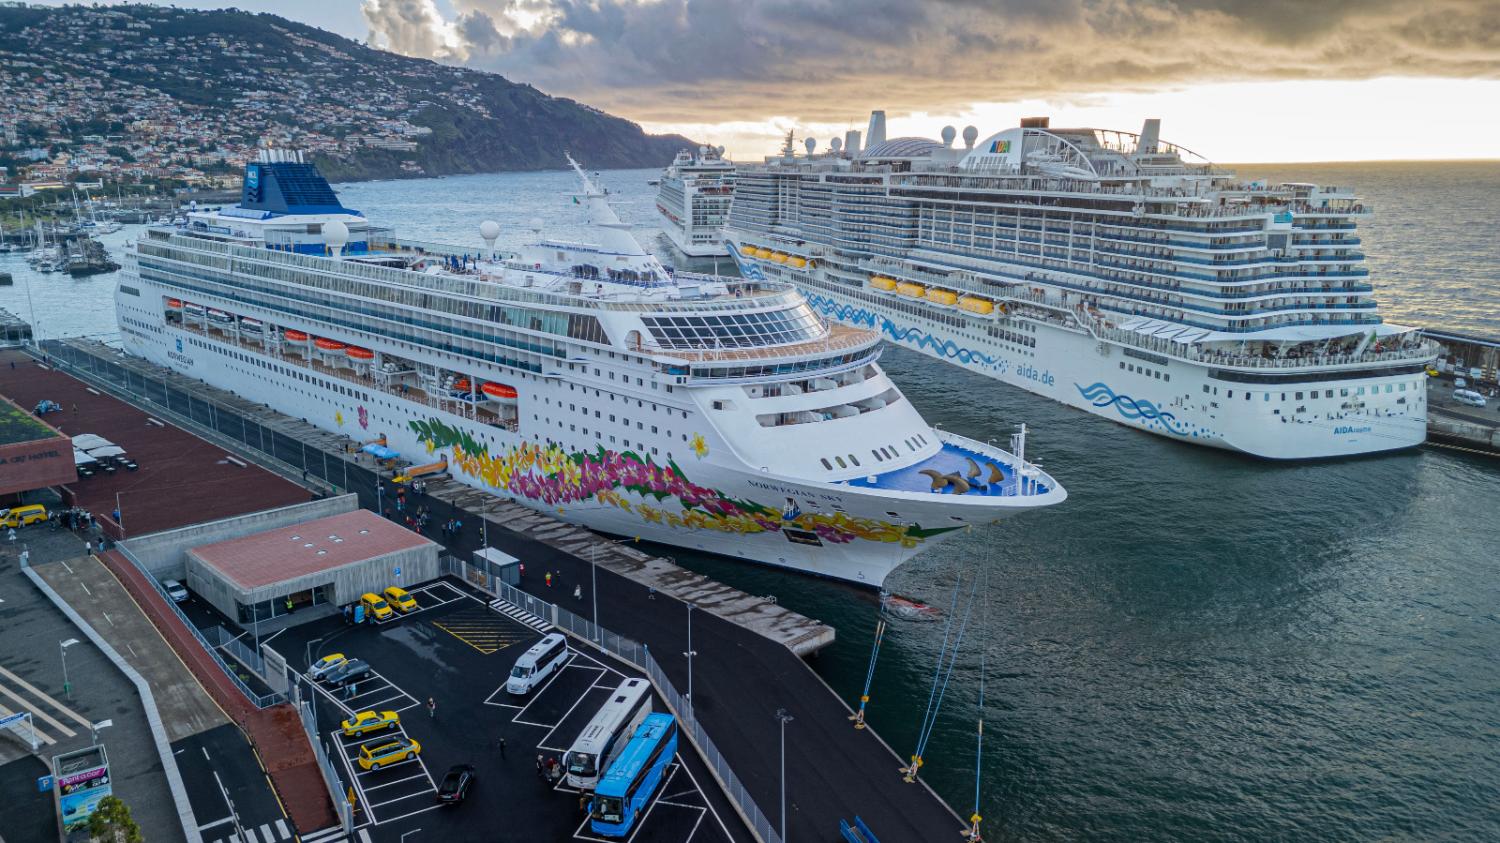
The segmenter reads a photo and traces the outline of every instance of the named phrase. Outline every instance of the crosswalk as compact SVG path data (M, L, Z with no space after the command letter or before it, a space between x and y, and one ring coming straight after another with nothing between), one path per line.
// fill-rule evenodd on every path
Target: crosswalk
M66 705L4 667L0 665L0 718L21 712L30 712L31 718L10 724L7 728L24 743L34 743L39 747L50 747L82 734L86 740L91 726L90 721Z
M285 819L279 819L274 823L268 823L255 827L248 826L236 831L233 827L233 818L229 817L199 827L204 839L209 840L212 833L216 831L222 834L228 828L228 833L224 836L212 839L212 843L278 843L294 838L294 833Z
M488 603L490 608L522 624L542 633L547 633L553 628L551 623L526 611L503 599L497 598Z
M356 843L371 843L371 838L366 828L360 828L352 835L348 835L339 827L331 827L300 836L301 843Z

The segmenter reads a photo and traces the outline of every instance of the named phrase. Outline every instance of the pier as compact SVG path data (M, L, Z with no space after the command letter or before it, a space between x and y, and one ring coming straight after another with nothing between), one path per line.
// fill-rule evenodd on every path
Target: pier
M637 549L628 537L618 543L451 480L430 479L425 496L407 488L407 507L427 506L436 540L441 521L458 516L465 524L460 535L442 538L447 550L460 560L487 545L515 557L527 566L518 586L527 594L592 620L607 630L645 645L674 687L687 692L691 710L746 793L770 820L762 840L778 840L783 784L779 746L785 728L784 786L787 836L802 840L837 840L839 824L859 816L884 843L956 838L968 825L923 782L905 783L898 769L906 762L871 729L855 730L849 720L854 711L828 687L801 657L834 642L833 628L783 608L769 597L745 594ZM78 378L81 389L113 393L163 424L177 426L317 492L357 492L364 507L377 510L395 491L387 475L347 437L332 434L89 340L43 342L47 358ZM126 513L125 535L138 535Z

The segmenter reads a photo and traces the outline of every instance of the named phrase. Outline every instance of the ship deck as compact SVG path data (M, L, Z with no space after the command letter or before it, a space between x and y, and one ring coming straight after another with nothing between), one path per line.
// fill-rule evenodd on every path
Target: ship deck
M940 450L926 459L902 468L846 481L847 485L863 488L910 492L930 491L935 494L963 494L985 496L1015 496L1017 492L1017 477L1014 471L985 454L965 448L950 442L945 442ZM962 478L969 490L961 493L948 479L938 479L944 476ZM992 476L999 477L995 482L989 482Z

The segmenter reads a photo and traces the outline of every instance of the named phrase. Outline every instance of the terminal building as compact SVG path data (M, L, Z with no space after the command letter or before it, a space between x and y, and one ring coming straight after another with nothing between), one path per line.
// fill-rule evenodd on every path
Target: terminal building
M186 586L227 616L245 624L287 615L289 600L293 609L354 603L366 592L378 593L390 586L409 586L439 577L438 544L362 508L347 512L187 549Z

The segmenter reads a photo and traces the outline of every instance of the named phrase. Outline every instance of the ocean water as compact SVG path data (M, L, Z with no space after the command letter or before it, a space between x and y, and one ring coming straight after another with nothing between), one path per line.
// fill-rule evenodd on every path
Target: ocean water
M900 349L890 349L883 363L929 420L977 439L1004 438L1022 421L1031 427L1030 450L1071 492L1065 505L960 536L900 569L889 584L897 592L947 608L958 585L986 577L925 757L924 776L965 816L977 803L989 840L1495 840L1500 838L1500 594L1495 524L1500 511L1500 462L1436 449L1341 461L1277 466L1145 435ZM1500 163L1324 164L1238 168L1246 176L1355 185L1377 211L1360 229L1383 311L1389 320L1500 336ZM578 233L570 174L553 172L342 185L343 200L413 237L475 242L483 218L502 223L502 245L526 241L531 218L547 217L550 237ZM875 622L876 597L852 587L674 550L677 561L835 625L840 641L813 662L834 690L853 702L863 686ZM899 752L911 752L925 711L944 623L896 622L886 637L872 687L868 719ZM0 257L0 267L17 273L16 287L0 288L0 306L39 318L43 334L113 334L112 277L32 276L18 258ZM655 170L603 174L623 201L621 216L650 229ZM984 752L976 765L975 738L983 677ZM931 840L958 839L954 829L936 829Z

